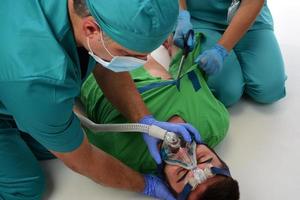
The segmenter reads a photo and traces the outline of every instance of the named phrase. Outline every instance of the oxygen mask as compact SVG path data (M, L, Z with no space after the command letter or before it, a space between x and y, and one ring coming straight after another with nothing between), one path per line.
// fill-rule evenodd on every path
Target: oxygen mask
M191 170L197 167L196 154L196 142L194 141L191 143L186 142L175 134L171 132L167 133L161 147L161 154L162 158L167 164L180 166L186 169Z
M186 189L178 196L182 196L186 197L186 191L190 192L190 191L195 189L198 185L204 182L208 179L216 175L230 176L229 168L223 168L215 167L210 163L207 164L205 168L202 169L198 167L197 162L196 155L196 151L197 145L195 141L190 142L192 143L185 142L182 138L178 137L175 133L168 132L165 136L161 148L161 156L165 163L172 165L176 165L180 167L184 168L192 172L187 178L186 183ZM207 146L203 144L199 144L201 149L201 145Z

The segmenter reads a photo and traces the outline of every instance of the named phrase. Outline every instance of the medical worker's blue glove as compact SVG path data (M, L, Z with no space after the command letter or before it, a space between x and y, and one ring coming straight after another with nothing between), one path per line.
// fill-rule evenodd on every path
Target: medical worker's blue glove
M201 140L200 133L191 125L187 123L175 123L163 122L155 120L153 116L151 115L147 115L140 120L139 123L149 125L155 125L170 132L173 132L177 134L182 136L185 141L190 142L192 141L192 137L194 138L197 143L201 142ZM146 133L143 133L143 138L147 145L150 153L158 165L162 163L162 161L159 150L157 144L158 146L159 139L153 137Z
M199 67L203 69L207 75L213 75L221 71L222 67L223 67L223 63L228 54L227 50L221 45L220 44L216 44L215 46L208 50L206 50L195 59L195 63L198 63Z
M155 176L151 175L146 175L144 176L145 182L145 187L143 193L144 194L148 196L165 200L175 200L175 199L167 187L163 182L162 180Z
M188 32L193 29L193 27L190 21L190 13L186 10L180 10L178 18L178 21L176 29L173 40L175 45L183 49L184 47L184 38L187 37ZM190 34L190 35L187 41L188 49L188 51L192 51L194 47L195 41L194 34Z

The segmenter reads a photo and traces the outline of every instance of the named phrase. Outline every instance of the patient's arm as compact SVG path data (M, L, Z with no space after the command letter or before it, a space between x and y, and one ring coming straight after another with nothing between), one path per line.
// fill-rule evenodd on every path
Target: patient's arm
M115 158L90 144L89 143L86 136L85 136L83 141L79 148L71 152L64 153L58 152L52 152L56 157L63 161L66 166L79 173L90 178L96 182L103 185L112 187L117 188L129 190L137 192L142 192L145 185L143 176L130 168Z

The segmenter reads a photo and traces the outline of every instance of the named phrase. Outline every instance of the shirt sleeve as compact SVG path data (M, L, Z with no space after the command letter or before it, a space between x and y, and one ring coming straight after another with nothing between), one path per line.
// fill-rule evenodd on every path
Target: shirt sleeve
M79 147L83 140L84 135L78 119L73 112L74 99L78 94L80 85L72 84L57 84L56 80L41 78L31 80L5 83L5 87L2 86L1 93L3 90L4 102L5 106L10 113L14 118L19 129L29 134L49 150L60 152L70 152Z

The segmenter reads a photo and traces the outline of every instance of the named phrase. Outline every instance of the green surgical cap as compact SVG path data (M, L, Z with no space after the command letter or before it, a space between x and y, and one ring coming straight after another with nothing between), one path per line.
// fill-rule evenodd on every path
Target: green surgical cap
M86 0L87 5L91 14L95 19L105 33L115 41L124 47L133 51L144 53L150 52L159 47L174 29L177 19L179 6L178 4L178 0Z

